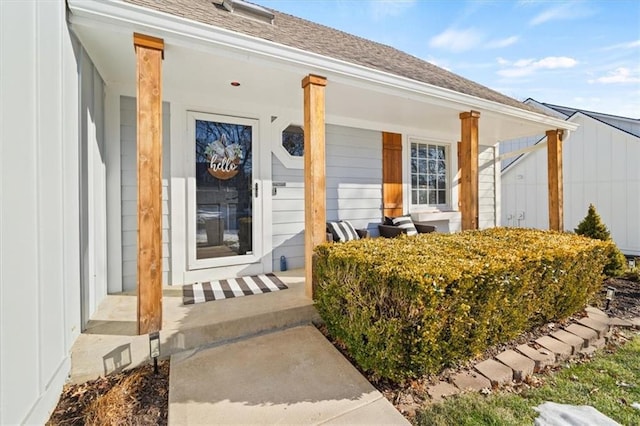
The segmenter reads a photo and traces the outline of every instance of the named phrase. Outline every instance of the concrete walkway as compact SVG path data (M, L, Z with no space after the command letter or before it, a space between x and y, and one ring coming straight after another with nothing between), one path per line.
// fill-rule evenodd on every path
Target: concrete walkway
M172 355L170 374L169 409L169 425L221 424L297 424L306 425L329 424L405 425L409 423L324 337L314 326L300 326L213 347L190 350Z

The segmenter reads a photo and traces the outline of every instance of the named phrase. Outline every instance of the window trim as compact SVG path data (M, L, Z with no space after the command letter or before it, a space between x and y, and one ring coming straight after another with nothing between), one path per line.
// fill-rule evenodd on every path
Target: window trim
M415 137L411 136L407 138L407 153L406 157L407 171L407 203L409 208L409 212L428 212L451 211L452 210L453 177L452 168L454 167L453 158L454 153L452 143L448 141L439 140L435 138ZM413 193L411 161L412 161L411 145L416 144L441 146L445 149L445 187L446 199L444 204L414 204L412 198Z
M291 155L284 147L282 143L282 133L290 126L299 126L304 130L304 124L299 124L297 120L281 119L277 119L273 127L272 148L272 152L281 163L288 169L304 169L304 156L299 157Z

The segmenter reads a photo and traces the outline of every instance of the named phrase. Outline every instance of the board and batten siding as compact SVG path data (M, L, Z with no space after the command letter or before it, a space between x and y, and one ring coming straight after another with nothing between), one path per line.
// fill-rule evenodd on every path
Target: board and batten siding
M122 280L123 292L137 289L137 160L136 139L137 135L136 114L136 98L123 96L120 99L121 153L121 191L122 243ZM170 231L169 187L170 165L169 151L170 137L170 104L164 101L163 106L162 130L163 134L163 168L162 191L162 229L163 285L170 285Z
M66 22L65 1L0 1L0 386L0 424L44 424L55 406L70 369L70 348L80 332L80 207L79 170L80 146L78 61L74 52L79 45L69 34Z
M357 228L367 228L373 235L377 235L377 226L382 220L382 137L380 132L333 125L326 125L326 160L327 220L348 220ZM275 184L283 183L287 186L275 186L277 195L273 195L273 271L280 270L280 256L286 256L288 269L304 267L304 170L285 167L276 156L272 154L272 179Z
M624 253L640 255L640 171L637 165L640 157L640 138L578 112L569 120L581 126L563 143L564 207L564 224L566 230L572 231L586 215L589 204L594 204L602 219L611 232L612 238ZM547 156L546 148L527 154L507 169L502 176L502 220L505 225L548 229Z
M496 166L496 148L493 146L486 146L480 145L478 150L479 166L478 164L479 175L478 179L479 201L479 215L478 224L480 230L497 226L497 205L496 192L497 184L496 180L498 179Z

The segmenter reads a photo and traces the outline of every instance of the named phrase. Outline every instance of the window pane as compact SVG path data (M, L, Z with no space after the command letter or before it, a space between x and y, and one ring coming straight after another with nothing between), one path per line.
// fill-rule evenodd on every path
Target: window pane
M412 173L411 178L411 184L412 188L416 188L418 184L418 175Z
M442 174L443 175L438 175L438 189L442 190L446 189L446 175Z
M438 157L439 159L444 160L446 159L445 154L446 156L446 152L445 147L441 146L439 146L437 147L438 153Z
M428 172L429 174L433 174L437 173L437 168L438 166L436 161L431 159L430 159L428 163Z
M289 125L282 133L282 144L289 154L293 156L300 157L304 156L304 132L301 126Z
M411 146L411 156L412 158L416 158L417 156L417 145L416 143L412 143Z
M428 148L428 155L429 159L437 159L437 147L433 145L429 145Z
M421 173L428 173L427 166L427 160L425 159L420 159L419 162L419 167L418 172Z
M418 175L419 183L419 188L422 189L426 188L428 183L428 180L427 175L423 174L419 174L421 175Z
M421 158L428 158L427 151L428 150L427 145L421 144L419 144L419 150L418 148L419 155L417 155Z
M428 178L428 185L429 189L436 189L436 176L432 175L429 175Z
M438 204L437 203L437 195L436 197L437 192L435 191L429 191L429 204L434 205Z
M444 174L446 173L446 165L445 161L441 160L440 159L437 163L437 173Z
M251 189L252 175L252 126L203 120L195 120L195 160L194 168L196 179L196 259L202 259L244 255L252 252L252 202L253 198Z
M411 192L412 196L411 203L414 204L418 204L418 191L416 190L412 190Z
M428 204L428 201L427 196L428 192L426 190L423 190L419 191L419 204Z
M446 204L446 192L444 191L438 191L438 204Z

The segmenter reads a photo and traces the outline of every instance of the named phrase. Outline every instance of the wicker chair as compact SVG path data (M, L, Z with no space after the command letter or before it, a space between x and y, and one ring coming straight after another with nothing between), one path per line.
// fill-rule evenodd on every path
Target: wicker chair
M379 233L381 237L390 238L396 237L401 234L406 234L407 230L403 228L400 228L392 224L390 219L384 221L387 223L380 224L378 225ZM418 222L413 222L414 226L415 226L418 233L429 233L434 232L438 229L435 226L424 223Z

